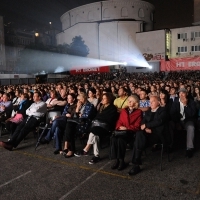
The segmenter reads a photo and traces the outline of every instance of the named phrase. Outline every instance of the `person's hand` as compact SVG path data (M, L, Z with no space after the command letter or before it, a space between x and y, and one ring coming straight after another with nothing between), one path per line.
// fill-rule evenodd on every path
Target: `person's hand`
M79 112L80 108L81 108L82 104L79 100L77 103L76 112Z
M146 127L146 125L144 124L141 125L141 130L144 130Z
M120 126L119 129L120 130L126 130L128 129L124 126Z
M71 117L71 114L67 113L66 116L67 117Z
M2 105L1 108L3 110L5 110L5 106Z
M146 133L151 134L152 132L152 130L148 128L146 128L145 131Z

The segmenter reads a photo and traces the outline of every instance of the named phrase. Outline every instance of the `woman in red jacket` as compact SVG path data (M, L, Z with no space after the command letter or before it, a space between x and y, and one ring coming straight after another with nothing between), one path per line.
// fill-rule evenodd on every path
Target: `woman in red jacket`
M121 131L125 132L125 134L118 136L112 136L111 139L111 159L115 159L115 161L111 167L111 169L115 169L122 170L125 168L125 164L124 159L126 151L126 147L129 140L133 138L134 133L140 129L142 117L142 112L139 108L138 110L139 104L139 100L137 96L133 95L128 98L128 108L126 108L121 111L120 116L116 124L116 126L115 130Z

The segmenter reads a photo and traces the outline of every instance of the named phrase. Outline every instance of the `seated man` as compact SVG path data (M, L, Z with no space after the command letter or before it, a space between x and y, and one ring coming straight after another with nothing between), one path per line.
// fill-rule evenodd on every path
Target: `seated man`
M186 156L190 158L193 156L193 150L194 146L193 142L194 138L195 122L197 119L197 110L196 105L194 101L187 96L188 92L186 89L182 88L179 91L179 98L174 101L171 108L170 112L171 120L173 121L170 121L170 133L172 137L172 143L173 141L173 136L174 136L173 132L175 128L176 127L180 127L181 129L185 129L187 132L187 143Z
M13 108L12 103L9 98L9 94L5 93L4 93L2 97L2 101L0 103L0 122L4 122L6 120L11 117L12 109Z
M140 96L139 109L142 110L143 114L143 116L146 114L144 113L150 109L150 101L146 98L148 97L147 93L145 89L141 89L139 96Z
M151 109L146 112L141 124L141 130L136 132L136 136L134 144L133 151L132 163L135 164L133 168L129 171L129 175L134 175L140 172L141 170L139 165L141 165L141 158L142 152L145 148L146 142L148 137L150 144L152 145L158 143L166 144L165 143L165 137L164 132L167 125L167 118L168 120L167 114L165 108L161 107L160 106L160 100L158 96L150 96L150 105Z
M13 148L14 147L16 148L19 144L29 133L31 131L36 127L39 123L40 118L44 116L47 110L46 103L42 101L41 100L41 95L39 92L35 92L33 96L34 102L26 111L26 113L27 117L18 125L9 142L0 142L0 146L4 147L6 149L11 151Z
M127 107L127 103L128 95L127 89L123 87L121 87L118 91L118 95L119 97L114 100L114 104L117 108L119 113L120 113L122 109Z

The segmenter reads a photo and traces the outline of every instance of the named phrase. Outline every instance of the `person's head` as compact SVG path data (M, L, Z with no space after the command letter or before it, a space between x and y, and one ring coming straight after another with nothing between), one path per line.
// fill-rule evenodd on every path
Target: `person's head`
M133 109L133 108L137 109L139 106L139 99L136 95L132 95L128 97L128 102L127 102L129 109Z
M4 93L2 97L2 101L5 102L9 101L9 94L8 93Z
M60 94L61 97L64 98L66 97L67 93L68 92L64 89L61 89Z
M157 96L151 96L150 99L150 106L152 110L154 110L159 107L160 103L160 98Z
M155 85L151 85L150 90L152 91L150 92L155 92L157 89Z
M23 91L23 93L28 93L30 91L26 88L24 88Z
M199 87L197 85L194 90L195 94L199 94L200 92Z
M163 90L163 88L160 92L160 96L159 94L161 100L164 100L164 102L167 102L169 98L169 94L167 90Z
M20 97L21 100L24 100L29 99L29 95L26 93L22 93Z
M21 91L19 90L15 90L15 95L16 97L20 97L21 93Z
M191 91L191 86L189 85L187 85L187 90L189 94Z
M56 91L54 90L50 90L50 97L52 98L56 98Z
M74 103L76 99L76 95L73 93L69 93L67 97L67 100L69 104L73 104Z
M59 92L61 91L62 87L61 83L60 85L59 83L56 87L56 91Z
M140 94L139 92L140 100L144 100L147 99L147 95L148 97L146 90L145 89L141 89Z
M167 85L166 84L165 89L169 94L170 91L170 87L171 86Z
M40 92L34 92L33 96L33 100L34 102L38 102L41 101L42 96Z
M94 98L96 94L96 89L92 88L90 88L88 92L88 97L90 98Z
M118 90L118 96L121 97L127 96L127 92L126 88L122 87Z
M113 103L114 99L113 94L108 92L106 94L105 92L102 96L102 102L100 102L104 105L108 105Z
M180 99L187 98L188 92L188 90L184 88L181 88L179 91L179 97Z
M170 94L171 95L175 95L176 94L176 90L175 87L171 87L169 95Z
M85 104L87 101L87 94L83 92L82 92L78 95L77 100L83 104Z

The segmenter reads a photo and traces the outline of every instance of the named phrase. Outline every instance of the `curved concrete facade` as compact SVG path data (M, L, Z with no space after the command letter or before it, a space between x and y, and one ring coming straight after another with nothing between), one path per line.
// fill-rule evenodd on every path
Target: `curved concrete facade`
M103 1L84 5L71 10L65 13L61 16L62 29L65 30L78 23L97 22L105 21L118 20L125 20L142 21L145 23L144 26L144 31L148 31L153 29L153 18L154 6L151 4L147 2L138 0L116 0L112 1Z
M72 40L75 36L81 36L89 49L89 53L88 57L119 62L125 62L131 59L136 52L137 48L135 44L136 38L136 33L140 32L153 30L153 20L154 6L148 2L137 0L116 0L112 1L102 1L81 6L64 13L61 17L62 26L63 32L57 34L57 44L65 44L63 43L71 44Z

